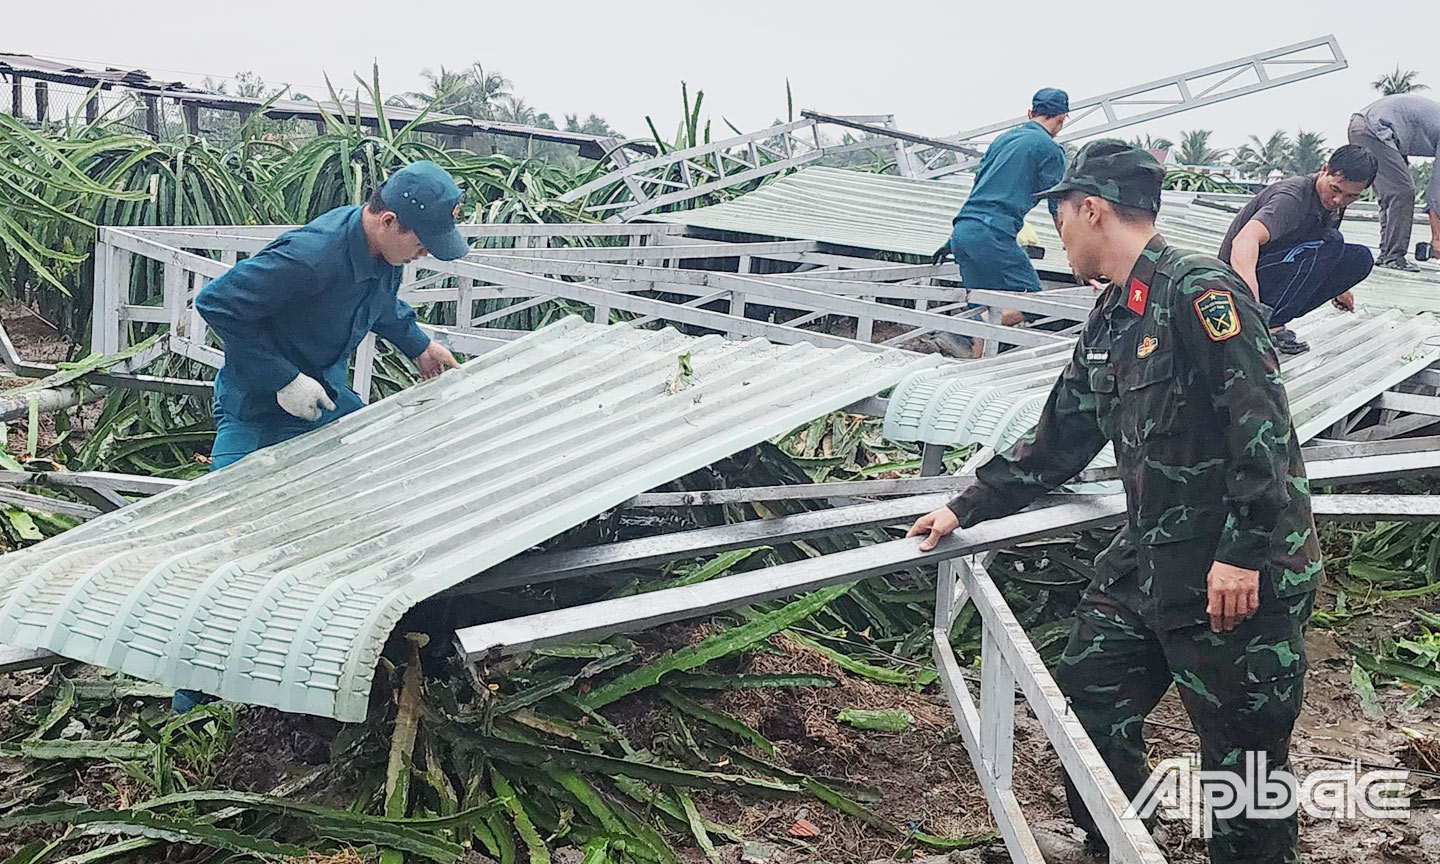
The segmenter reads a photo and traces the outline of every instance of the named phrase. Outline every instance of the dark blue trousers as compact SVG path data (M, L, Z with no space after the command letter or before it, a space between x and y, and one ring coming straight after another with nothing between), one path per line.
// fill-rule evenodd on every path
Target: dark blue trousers
M1261 253L1256 272L1262 302L1273 310L1269 326L1276 328L1315 309L1353 287L1368 276L1373 266L1373 255L1367 247L1344 242L1339 232L1331 229L1321 239L1299 244L1291 248Z

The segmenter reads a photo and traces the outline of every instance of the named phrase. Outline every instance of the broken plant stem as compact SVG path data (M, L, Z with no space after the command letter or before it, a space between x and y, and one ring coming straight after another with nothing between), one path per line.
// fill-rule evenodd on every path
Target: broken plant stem
M419 651L429 642L429 637L419 633L410 633L405 635L409 646L409 657L403 674L386 775L384 813L387 817L400 818L406 816L414 748L417 736L420 701L423 684ZM403 854L394 850L386 850L381 857L382 864L403 864Z

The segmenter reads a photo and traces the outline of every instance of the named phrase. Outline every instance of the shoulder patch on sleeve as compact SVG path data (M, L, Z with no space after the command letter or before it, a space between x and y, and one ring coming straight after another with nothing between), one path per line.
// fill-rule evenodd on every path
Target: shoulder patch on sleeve
M1197 315L1208 337L1215 342L1228 340L1241 332L1241 323L1233 295L1227 290L1212 288L1206 290L1195 299L1193 304Z

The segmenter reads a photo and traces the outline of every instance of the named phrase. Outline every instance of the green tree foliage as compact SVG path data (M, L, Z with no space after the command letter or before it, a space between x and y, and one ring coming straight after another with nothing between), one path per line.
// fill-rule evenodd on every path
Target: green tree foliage
M1328 159L1329 151L1325 146L1325 138L1322 134L1312 131L1298 130L1290 149L1287 173L1294 175L1309 174L1320 170Z
M1234 164L1241 173L1261 181L1268 181L1275 172L1285 176L1290 166L1293 145L1287 133L1282 130L1277 130L1263 141L1256 135L1249 136L1249 142L1236 150Z
M414 108L427 107L438 113L456 114L483 119L500 119L498 115L505 100L512 95L513 82L498 72L487 72L479 62L462 71L448 70L442 65L437 73L427 69L421 73L427 84L427 90L409 92L400 97L402 105Z
M1225 151L1212 148L1210 142L1212 130L1181 131L1180 149L1176 156L1179 162L1186 165L1203 165L1214 164L1225 157Z
M1132 139L1129 143L1137 147L1148 150L1168 150L1174 148L1174 142L1169 139L1162 136L1153 136L1146 134L1143 136L1138 136Z
M1415 92L1429 89L1427 85L1416 82L1418 74L1416 70L1401 70L1398 63L1394 71L1383 75L1371 83L1372 88L1378 91L1384 96Z

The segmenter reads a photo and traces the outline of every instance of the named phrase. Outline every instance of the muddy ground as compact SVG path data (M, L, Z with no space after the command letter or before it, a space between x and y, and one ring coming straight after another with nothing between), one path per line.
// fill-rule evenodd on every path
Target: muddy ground
M29 362L54 364L70 360L74 346L59 333L52 324L22 304L11 302L0 307L0 321L20 357ZM6 424L6 452L18 458L28 454L28 428L24 419ZM99 402L68 411L76 427L75 436L81 434L87 422L92 423L102 407ZM43 414L40 419L37 444L42 449L55 442L57 431L53 414ZM0 367L0 396L4 391L27 385L35 380L10 376Z
M837 675L843 682L840 688L739 693L726 696L724 707L748 721L779 746L787 765L876 789L884 800L873 806L898 824L918 822L930 833L955 836L993 830L993 824L963 744L958 740L942 697L912 693L844 675L827 660L801 648L782 654L753 654L754 672L793 670ZM1358 759L1373 766L1429 770L1433 777L1412 776L1412 794L1440 800L1440 756L1432 740L1440 738L1440 699L1408 711L1400 708L1408 693L1398 688L1379 688L1384 720L1367 720L1350 685L1350 659L1331 631L1315 629L1308 640L1311 662L1304 708L1292 742L1294 769L1301 780L1312 771L1345 767L1344 760ZM902 844L827 808L809 807L803 815L793 803L755 804L713 795L702 804L710 814L784 850L777 861L865 862L889 859ZM1440 861L1440 809L1413 809L1408 820L1324 820L1302 815L1302 861L1405 864ZM1031 822L1067 818L1058 760L1022 699L1017 704L1015 789ZM1197 744L1181 702L1172 690L1152 714L1147 733L1152 763L1193 752ZM839 707L906 707L917 722L904 734L867 733L834 722ZM1208 862L1202 841L1188 837L1185 826L1170 825L1164 849L1172 862ZM822 831L805 849L788 836L795 819L806 818ZM951 860L978 861L1000 860L998 843L980 853L954 853ZM1401 729L1432 738L1428 750Z

